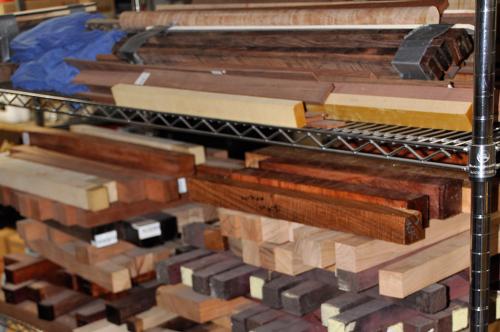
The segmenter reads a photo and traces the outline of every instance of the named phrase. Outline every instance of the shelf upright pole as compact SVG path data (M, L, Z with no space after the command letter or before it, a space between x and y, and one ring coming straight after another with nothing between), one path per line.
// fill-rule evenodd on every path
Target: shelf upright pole
M476 8L474 78L474 107L472 141L469 152L469 174L471 181L472 192L471 223L471 274L470 297L470 331L484 332L488 330L489 311L490 255L490 239L492 211L493 179L496 174L496 154L493 136L494 114L495 64L496 42L496 0L476 0Z

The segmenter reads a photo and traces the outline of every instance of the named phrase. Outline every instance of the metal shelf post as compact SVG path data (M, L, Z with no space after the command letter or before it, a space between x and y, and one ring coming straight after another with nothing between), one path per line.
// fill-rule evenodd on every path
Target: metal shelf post
M484 332L488 331L489 315L490 254L490 240L492 211L493 181L496 174L496 152L493 134L494 130L494 97L496 53L496 0L477 0L476 5L475 45L474 100L473 132L469 154L469 173L472 188L471 229L471 273L470 296L470 331Z

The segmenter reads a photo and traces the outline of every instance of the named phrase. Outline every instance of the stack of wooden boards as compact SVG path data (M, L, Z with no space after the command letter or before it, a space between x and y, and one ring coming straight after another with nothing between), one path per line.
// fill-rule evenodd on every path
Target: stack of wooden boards
M90 90L79 96L101 103L155 111L283 127L330 129L341 127L352 121L463 131L471 131L472 101L472 60L473 42L469 29L441 25L423 27L418 24L439 23L439 15L448 6L447 1L363 1L290 4L277 3L253 4L163 6L154 12L124 12L119 21L91 22L93 28L115 27L119 24L124 29L132 29L135 33L116 45L114 55L97 56L97 61L66 60L80 70L73 83L86 85ZM436 13L437 19L419 21L420 16L412 14L411 25L402 25L397 21L413 10ZM169 26L173 21L176 27L135 32L149 26ZM336 16L350 19L348 26ZM370 26L362 18L376 20ZM428 40L421 36L430 34L434 36ZM416 50L415 44L426 45Z
M459 331L467 327L470 204L468 182L462 172L429 169L407 164L359 159L346 156L269 146L246 154L245 163L229 159L223 151L202 151L204 147L78 124L69 132L47 129L28 129L25 138L32 146L16 146L0 160L2 196L2 204L16 206L27 219L18 223L18 231L28 247L39 253L40 257L12 254L5 257L6 283L3 288L5 302L0 302L1 311L40 327L60 331L221 331L352 331ZM493 254L499 253L497 229L492 236ZM500 279L492 277L493 288L497 289Z

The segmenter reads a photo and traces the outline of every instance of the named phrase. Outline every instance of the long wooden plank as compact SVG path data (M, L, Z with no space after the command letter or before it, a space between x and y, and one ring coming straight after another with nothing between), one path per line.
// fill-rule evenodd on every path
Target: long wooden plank
M263 0L255 0L250 3L246 0L193 0L191 4L161 4L156 6L156 10L203 10L226 9L244 9L267 8L279 8L283 7L290 8L317 7L321 7L326 8L330 7L337 8L348 8L353 7L357 8L368 7L366 8L375 7L397 6L405 7L410 6L415 4L436 6L441 11L445 9L448 5L446 1L438 0L427 0L421 1L417 0L387 1L373 1L357 2L342 0L319 1L311 0L297 0L293 1L273 0L271 3ZM454 2L460 2L460 0L454 0Z
M408 246L393 244L382 241L371 239L366 237L354 236L337 240L335 249L336 255L336 265L337 269L357 273L377 266L386 262L419 250L426 247L437 243L462 232L467 231L470 227L470 214L461 214L445 220L431 220L430 226L425 231L425 239Z
M470 232L467 231L440 242L433 246L422 250L417 253L379 270L379 284L380 294L398 298L403 298L429 285L444 279L469 267L470 265ZM491 251L494 254L498 253L498 228L492 235L494 245Z
M68 154L70 155L132 168L141 170L154 172L160 175L175 176L186 176L194 173L194 160L193 156L172 151L167 152L156 149L135 144L127 144L110 140L104 140L100 138L87 135L77 134L72 133L61 130L42 128L31 128L27 131L30 144L36 146L46 149Z
M52 151L24 145L13 147L10 151L10 157L16 159L20 159L50 166L58 167L99 177L109 179L115 182L118 201L125 202L125 203L147 199L146 179L140 176L140 172L135 172L127 169L85 159L70 156Z
M289 220L318 227L354 233L403 244L408 244L423 238L423 227L419 212L410 210L406 212L385 207L356 202L336 200L317 195L305 194L274 188L222 179L198 178L189 178L188 185L190 196L193 200L227 208L258 214L278 219Z
M143 85L147 86L194 90L207 92L282 99L301 100L313 103L324 103L333 88L333 84L325 82L302 81L287 79L264 78L233 75L216 75L208 73L200 73L181 71L152 69L145 69L140 73L124 71L113 71L112 65L108 70L85 70L75 77L74 82L76 83L109 88L117 84L134 84L140 75L150 75Z
M303 160L271 158L273 159L261 161L259 165L263 169L309 176L321 179L334 180L348 183L367 186L387 190L398 190L416 194L424 194L429 196L430 210L430 218L446 218L458 213L461 211L461 207L462 181L420 174L410 174L392 169L368 169L362 166L353 166L348 168L340 162L329 161Z
M66 204L87 210L96 211L104 209L108 207L113 197L116 201L116 184L106 179L102 179L94 176L63 169L6 157L0 158L0 171L3 175L0 179L0 185L10 187L17 190L37 195Z
M26 242L28 246L51 261L55 262L72 272L77 274L86 279L94 282L107 290L114 292L118 292L131 288L130 274L128 269L117 265L109 261L104 261L94 265L82 264L75 259L74 247L70 241L67 245L61 246L51 241L47 240L48 232L47 227L41 223L33 220L25 220L17 223L18 231Z
M367 24L424 24L439 23L439 11L434 7L421 7L383 8L355 8L325 9L321 8L303 9L255 9L250 12L243 10L233 10L229 12L222 10L212 10L201 13L190 11L170 11L143 13L124 12L120 16L120 24L124 29L142 28L152 25L168 25L175 21L178 25L198 26L217 25L238 25L242 26L269 25L334 25Z
M175 113L179 114L253 123L298 128L302 127L306 124L303 105L300 101L231 95L166 88L150 87L121 84L112 87L113 96L118 106L152 110L160 112Z
M194 156L196 164L201 164L205 162L205 149L202 145L198 145L159 137L153 137L136 134L94 126L82 124L83 125L74 125L70 126L70 131L76 133L84 134L111 140L141 145L168 151L172 151L190 154Z
M354 121L387 124L394 125L429 128L449 130L468 131L472 131L472 101L458 101L423 99L410 99L398 97L378 96L369 96L354 94L332 93L327 99L324 105L315 105L309 104L305 107L310 111L327 113L329 118L344 121Z
M190 288L183 285L178 285L161 286L157 291L157 300L158 306L170 312L176 313L183 317L199 323L207 322L220 317L229 315L235 309L242 306L247 305L250 301L244 298L236 298L229 301L213 298L200 294L196 293Z
M396 190L388 191L356 184L338 182L333 180L321 180L311 177L263 170L251 169L246 169L239 171L233 171L230 178L240 181L254 183L286 189L296 190L307 193L319 194L330 197L340 199L344 199L381 205L395 208L397 207L416 210L421 212L424 225L427 225L429 216L429 200L425 195L400 192Z

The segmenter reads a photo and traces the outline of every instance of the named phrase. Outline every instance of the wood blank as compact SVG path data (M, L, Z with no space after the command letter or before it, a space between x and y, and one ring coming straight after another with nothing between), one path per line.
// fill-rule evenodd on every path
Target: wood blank
M227 120L296 128L304 127L306 123L303 104L299 101L231 95L166 88L149 87L123 84L119 84L112 87L113 96L118 106L152 110L154 111L204 117Z
M188 179L188 185L190 196L193 200L227 208L263 215L276 219L289 220L322 228L326 228L358 234L403 244L409 244L423 238L423 227L419 212L409 210L405 212L380 206L373 206L369 204L347 201L329 199L318 195L304 194L282 189L244 183L222 179L197 177Z

